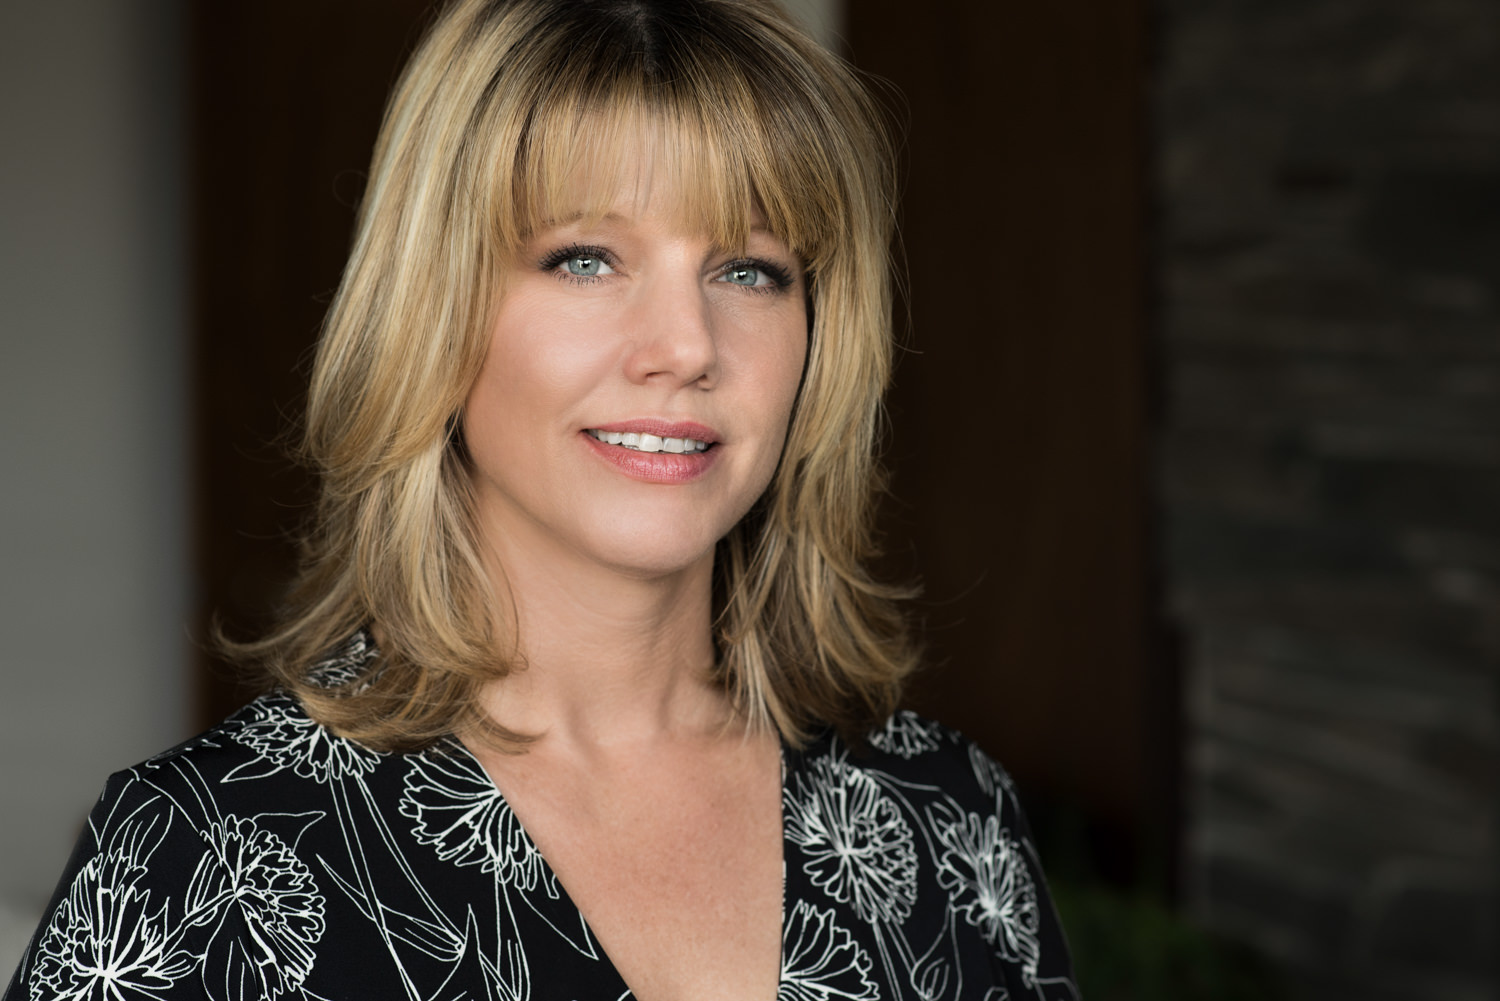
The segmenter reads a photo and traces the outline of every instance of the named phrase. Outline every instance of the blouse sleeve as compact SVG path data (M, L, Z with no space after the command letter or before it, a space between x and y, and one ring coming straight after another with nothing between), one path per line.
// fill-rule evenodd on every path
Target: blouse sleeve
M148 997L164 999L202 999L220 994L210 988L213 950L233 949L243 923L221 857L167 796L131 771L113 775L91 814L46 912L5 994L4 1001L37 1001L84 997Z
M944 855L943 868L968 864L977 884L990 887L988 900L959 898L960 909L980 927L994 951L993 958L1006 984L1007 1001L1076 1001L1079 996L1073 973L1069 949L1046 882L1033 836L1013 783L1004 769L968 738L957 738L966 749L971 773L978 786L979 802L988 804L987 810L969 816L970 829L962 832L942 824L937 831L940 841L969 849Z
M1013 954L1022 956L1021 961L1008 963L1007 971L1012 999L1039 998L1048 1001L1075 1001L1079 996L1074 978L1068 945L1045 879L1030 828L1013 787L1007 781L998 799L1000 830L1010 832L1018 869L1019 898L1022 911L1017 926L1035 934L1035 942L1024 949L1011 950ZM1028 907L1035 910L1029 921L1024 912ZM1026 899L1028 890L1034 895L1030 901Z

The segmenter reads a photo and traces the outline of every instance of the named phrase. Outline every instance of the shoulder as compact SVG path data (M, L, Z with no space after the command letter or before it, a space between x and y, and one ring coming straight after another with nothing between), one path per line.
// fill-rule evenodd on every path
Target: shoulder
M858 750L829 735L789 757L782 804L788 851L788 896L832 901L847 911L849 928L899 929L910 941L941 945L912 975L914 986L938 987L951 972L961 970L978 985L989 975L1014 998L1077 999L1066 944L1050 900L1037 853L1014 786L1004 769L973 741L953 729L904 710L893 715Z
M335 734L313 720L294 697L280 690L260 696L214 727L115 776L114 782L132 780L152 786L172 786L181 791L185 784L220 787L233 798L227 787L266 789L265 783L251 782L256 779L278 779L269 787L273 795L297 784L297 779L319 787L350 775L363 775L373 770L384 755ZM360 630L311 670L311 679L321 687L338 688L358 682L378 654L368 634Z
M319 784L353 773L370 772L384 755L333 733L311 719L295 698L279 692L259 697L215 727L122 773L146 781L168 781L171 774L190 774L212 784L227 784L284 773Z
M913 819L933 843L940 880L966 883L989 867L1027 872L1024 881L1042 883L1040 860L1016 786L1005 769L973 740L951 728L903 709L870 735L868 752L848 754L848 766L864 770L917 807Z
M908 710L898 710L882 725L869 734L867 748L846 752L851 766L897 775L905 781L931 785L959 802L981 809L987 804L990 809L1016 798L1015 786L1005 769L975 742L957 730Z
M830 734L788 757L783 808L787 829L793 841L821 838L840 826L863 826L885 839L926 846L935 853L930 861L942 869L951 853L983 844L998 850L1019 851L1034 860L1029 831L1013 783L1002 767L973 741L957 731L908 711L899 711L869 735L863 747L852 747Z
M326 799L306 794L318 781L300 776L297 767L313 757L297 749L314 730L290 699L266 696L203 734L109 778L17 977L38 998L91 996L125 982L151 985L151 997L203 997L211 984L238 984L255 996L275 996L300 983L310 969L311 944L323 934L325 899L303 843L306 833L326 815ZM267 967L256 949L276 952L277 963Z
M1014 785L1005 770L975 742L957 730L908 710L899 710L868 734L860 746L851 746L829 730L814 738L806 747L792 753L796 763L808 764L821 759L836 759L842 766L870 773L894 775L905 781L925 782L939 786L946 792L964 799L1014 795Z
M336 735L312 720L293 697L280 692L261 696L213 728L110 777L89 821L99 846L125 824L186 825L207 841L222 840L227 832L252 819L320 815L328 809L334 785L346 777L363 777L376 770L385 755Z
M344 779L369 777L388 756L335 734L313 720L294 697L280 690L257 698L214 727L178 745L111 776L89 822L97 843L101 845L122 825L150 821L158 826L170 823L192 827L203 839L220 840L252 818L296 830L302 818L321 816L328 810L336 785ZM378 656L369 634L359 631L312 669L312 681L331 688L357 684Z

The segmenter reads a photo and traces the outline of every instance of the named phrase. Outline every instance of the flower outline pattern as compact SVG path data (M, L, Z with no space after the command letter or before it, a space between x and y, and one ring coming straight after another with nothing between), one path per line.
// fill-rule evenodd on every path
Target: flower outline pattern
M412 754L376 754L319 728L288 695L264 696L211 732L113 777L92 815L58 900L23 959L6 1001L96 997L157 1001L370 996L359 984L380 983L399 996L415 998L487 997L525 1001L632 996L492 781L457 742ZM801 750L783 748L784 915L779 1001L859 1001L1003 997L1018 1001L1077 1001L1066 952L1008 776L972 743L935 723L903 713L871 736L865 752L827 735ZM351 645L350 664L331 663L328 675L346 683L370 668L373 646Z

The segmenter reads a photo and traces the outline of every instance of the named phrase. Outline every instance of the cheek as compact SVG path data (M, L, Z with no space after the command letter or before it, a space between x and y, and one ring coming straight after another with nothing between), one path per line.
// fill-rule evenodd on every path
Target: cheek
M778 402L779 421L784 431L787 426L800 390L807 360L809 342L804 320L799 317L797 324L791 327L778 342L779 348L773 361L769 366L768 384L765 388L768 394Z
M761 328L752 342L751 356L743 359L746 369L752 373L748 413L754 413L759 423L759 434L765 446L757 461L757 477L761 491L768 485L783 452L793 410L797 401L805 366L808 341L800 316L795 324L787 323L771 331Z
M464 413L466 433L471 445L504 440L507 428L514 431L516 422L536 409L528 398L533 382L524 367L524 356L513 357L504 344L493 339L478 377L467 398Z
M600 372L610 361L598 342L597 325L577 321L555 311L529 309L520 303L503 310L493 329L486 358L466 408L474 419L503 417L511 427L547 428L565 418L570 407L598 381Z

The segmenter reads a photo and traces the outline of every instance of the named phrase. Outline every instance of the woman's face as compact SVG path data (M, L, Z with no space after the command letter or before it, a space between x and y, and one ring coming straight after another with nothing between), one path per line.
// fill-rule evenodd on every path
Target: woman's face
M711 562L713 549L766 488L779 460L804 363L807 341L804 277L798 259L757 219L744 252L727 250L677 215L678 191L643 168L643 185L625 186L599 223L565 220L535 235L507 270L485 362L466 404L464 424L483 530L504 564L517 559L580 561L639 577L657 577Z

